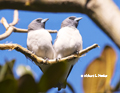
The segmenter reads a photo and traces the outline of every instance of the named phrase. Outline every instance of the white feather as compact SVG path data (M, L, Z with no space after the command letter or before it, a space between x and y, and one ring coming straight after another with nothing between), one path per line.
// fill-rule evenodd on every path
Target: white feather
M38 29L40 30L29 31L28 34L27 41L27 45L29 50L34 52L37 56L44 58L45 58L45 57L49 59L53 59L54 57L54 51L51 41L52 43L52 38L50 34L47 30L43 29ZM46 66L39 64L39 65L44 73L45 69L46 70L48 66Z

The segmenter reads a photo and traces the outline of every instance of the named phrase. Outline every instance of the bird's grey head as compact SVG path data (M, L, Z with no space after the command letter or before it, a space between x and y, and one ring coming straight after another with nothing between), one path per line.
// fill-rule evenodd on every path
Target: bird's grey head
M45 28L45 24L48 19L49 18L44 19L40 18L38 18L34 20L28 25L28 31L31 30L37 30L43 28Z
M83 17L78 17L78 18L74 16L72 16L67 18L62 22L61 27L62 28L63 27L70 26L68 27L73 27L77 28L79 20L83 19L81 18Z

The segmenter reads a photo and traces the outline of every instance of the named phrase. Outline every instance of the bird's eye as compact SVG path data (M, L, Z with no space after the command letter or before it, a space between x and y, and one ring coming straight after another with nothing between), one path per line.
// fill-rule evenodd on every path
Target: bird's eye
M42 21L39 19L35 20L40 23Z

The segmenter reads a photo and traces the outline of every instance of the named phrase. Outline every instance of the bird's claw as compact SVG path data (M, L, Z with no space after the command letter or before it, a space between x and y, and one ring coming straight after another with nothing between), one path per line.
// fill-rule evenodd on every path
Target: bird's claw
M76 54L78 56L79 55L79 51L78 50L73 53Z
M34 54L36 53L34 51L30 51Z
M59 62L60 58L56 58L56 62Z
M57 88L58 86L58 90L59 92L62 88L66 88L66 83L58 83Z
M46 65L47 63L48 65L48 62L49 58L45 57L44 57Z

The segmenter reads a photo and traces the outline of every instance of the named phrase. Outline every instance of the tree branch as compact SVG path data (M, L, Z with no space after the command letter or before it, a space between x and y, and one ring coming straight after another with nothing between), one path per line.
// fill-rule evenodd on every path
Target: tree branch
M83 12L84 14L84 10L83 10L85 3L86 5L86 0L0 0L0 9L14 9L23 10L36 11L51 12Z
M71 12L84 13L88 15L105 33L111 38L116 45L120 48L120 25L119 27L120 19L120 12L118 8L114 3L112 0L0 0L0 9L15 9L24 10L35 11L52 12Z
M0 36L0 40L4 39L11 35L12 32L18 32L22 33L26 33L29 31L26 29L22 29L14 27L14 24L15 26L18 22L18 11L16 10L14 11L14 15L13 22L9 24L8 24L6 19L3 17L2 16L1 22L4 26L6 28L6 32L1 35ZM57 33L57 30L48 30L48 32L53 33Z
M13 33L14 28L13 27L9 27L6 31L6 32L1 35L0 36L0 40L2 40L6 38L10 35L11 35L12 31Z
M29 32L28 31L27 29L23 29L14 27L14 32L25 33ZM47 29L48 32L51 33L57 33L57 30L51 30Z
M0 44L0 50L2 50L13 49L11 50L15 49L15 50L20 52L31 59L31 60L35 62L36 65L42 64L46 65L47 63L47 65L57 63L56 60L57 59L47 60L47 61L42 58L37 56L30 51L23 47L17 44ZM80 57L84 54L97 47L99 46L97 44L93 44L93 45L87 48L80 51L79 52L78 54L73 54L67 57L63 58L60 59L59 62L63 62L64 61L69 60Z
M120 50L120 25L119 27L120 19L120 13L119 9L114 3L112 0L88 0L89 2L87 4L87 15L101 28L114 42L119 48Z
M13 22L9 24L9 25L13 26L17 24L19 20L18 17L19 19L18 15L19 16L18 14L18 10L14 10L14 13Z

